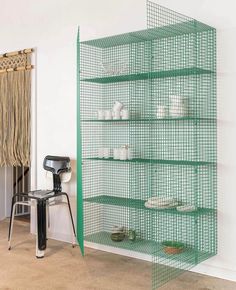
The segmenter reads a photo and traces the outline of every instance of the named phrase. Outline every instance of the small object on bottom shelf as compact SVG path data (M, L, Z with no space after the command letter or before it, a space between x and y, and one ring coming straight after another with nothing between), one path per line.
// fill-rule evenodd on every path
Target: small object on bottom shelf
M183 252L185 247L184 243L175 241L163 241L162 244L164 247L163 249L166 254L172 254L170 255L179 254Z
M132 229L130 229L128 233L128 240L133 242L134 241L136 240L137 234L136 236L136 231Z
M117 242L123 241L125 237L125 235L124 226L116 226L116 225L112 227L112 231L111 236L110 235L112 241Z
M119 233L112 233L110 237L111 237L111 240L115 242L119 242L123 241L125 237L125 233L121 232L117 232Z

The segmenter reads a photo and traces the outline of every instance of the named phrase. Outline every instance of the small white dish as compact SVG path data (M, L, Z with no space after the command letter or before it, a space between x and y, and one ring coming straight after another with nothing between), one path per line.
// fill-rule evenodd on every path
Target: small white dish
M184 212L192 212L197 211L197 207L192 205L184 205L180 206L177 206L177 211Z

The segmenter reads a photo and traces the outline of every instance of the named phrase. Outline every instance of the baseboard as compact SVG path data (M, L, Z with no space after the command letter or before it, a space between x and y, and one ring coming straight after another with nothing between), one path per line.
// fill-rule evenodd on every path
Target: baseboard
M152 259L151 255L143 254L138 252L134 252L127 250L114 247L110 246L103 245L90 242L85 241L84 243L85 247L107 252L124 256L138 259L150 262L152 261Z
M202 274L223 279L236 282L236 270L215 266L207 264L207 262L204 262L191 269L192 272L194 272Z
M72 241L72 236L68 234L62 233L52 232L48 231L47 235L49 239L52 239L64 242L71 243Z

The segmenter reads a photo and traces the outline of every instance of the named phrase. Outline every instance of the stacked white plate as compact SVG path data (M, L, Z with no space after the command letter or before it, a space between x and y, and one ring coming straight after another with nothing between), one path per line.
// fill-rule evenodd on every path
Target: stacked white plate
M159 209L163 209L174 208L178 206L179 204L178 200L176 198L165 196L162 196L158 197L152 197L148 199L145 203L145 207L150 208Z
M176 206L178 207L176 209L181 212L192 212L197 211L198 208L196 206L190 205L184 205L180 206Z

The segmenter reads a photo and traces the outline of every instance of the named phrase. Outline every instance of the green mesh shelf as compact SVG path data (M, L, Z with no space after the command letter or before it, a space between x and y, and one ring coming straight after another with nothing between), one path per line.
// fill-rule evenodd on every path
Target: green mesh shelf
M89 242L100 244L123 249L141 253L149 255L152 255L156 257L160 257L162 259L162 263L169 260L179 262L190 264L196 264L205 260L212 256L212 254L203 252L197 251L191 248L186 248L183 252L179 254L171 255L165 254L163 250L163 246L159 243L153 241L138 239L134 242L130 242L127 238L120 242L115 242L111 240L109 232L100 232L85 236L85 240Z
M102 161L109 162L109 161L123 163L127 162L130 163L144 163L161 164L178 165L182 165L201 166L212 165L216 165L216 163L212 162L200 161L196 161L178 160L165 160L157 159L159 160L152 159L148 159L136 158L129 160L122 160L110 158L101 158L95 157L93 158L85 158L84 160Z
M179 215L196 216L210 214L215 213L215 210L213 209L202 208L198 208L198 210L194 212L182 212L178 211L175 209L152 209L146 208L144 204L145 202L144 200L127 198L118 197L106 195L99 195L101 196L97 196L86 198L83 200L86 202L102 204L118 206L123 207L127 207L137 209L146 210L150 212L159 212L165 214L167 213L172 214Z
M129 33L97 39L82 42L82 44L92 46L99 48L106 48L124 45L137 43L145 41L149 41L157 39L172 37L180 35L187 34L202 32L209 30L212 30L212 27L198 21L194 20L189 20L191 21L187 21L169 25L165 25L161 27L157 27Z
M81 122L86 122L105 123L121 123L138 122L136 123L145 122L161 122L172 121L170 122L179 121L197 121L195 122L201 121L212 122L216 122L217 120L213 118L208 118L190 117L184 117L176 118L171 117L167 118L163 118L157 119L159 118L153 119L131 119L125 120L127 119L111 120L101 120L93 119L81 120Z
M186 270L217 254L217 110L216 89L217 85L216 74L216 32L215 28L151 2L147 0L147 29L80 42L78 44L78 146L77 169L78 196L77 229L78 239L82 249L84 239L90 245L99 244L103 250L123 249L132 252L132 256L139 253L150 255L151 260L152 290L157 289ZM175 206L177 200L182 204L199 206L196 212L180 212L173 208L159 210L146 208L144 203L151 198L158 200L161 196L167 204ZM130 120L97 120L99 111L112 110L119 105L119 101L129 111ZM113 242L109 235L117 226L137 233L138 239L131 243L127 238L121 242ZM180 242L186 246L181 254L166 254L163 250L162 241ZM132 159L122 160L115 153L119 152L118 148L130 148ZM108 151L111 158L98 158L98 156L106 156Z
M109 246L117 247L123 249L134 251L150 255L152 254L155 248L156 243L151 241L144 240L140 240L134 243L131 242L126 239L124 241L120 242L113 242L110 237L110 233L102 231L103 232L97 232L97 233L85 236L85 240L89 242L106 245Z
M80 80L86 82L105 84L120 82L133 81L150 79L165 78L183 76L209 74L213 73L212 71L204 69L198 68L185 68L183 69L178 69L162 71L147 72L143 73L132 74L122 75L110 76L91 78L87 78Z

